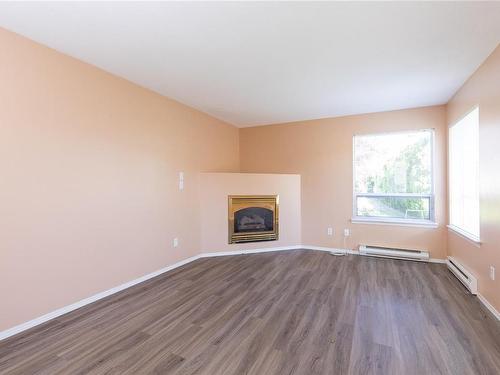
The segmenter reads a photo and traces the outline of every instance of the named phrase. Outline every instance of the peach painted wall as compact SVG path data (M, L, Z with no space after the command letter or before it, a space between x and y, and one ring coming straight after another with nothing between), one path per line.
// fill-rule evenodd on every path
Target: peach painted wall
M475 106L479 104L479 116L480 126L479 130L480 154L480 234L482 245L479 247L450 230L448 234L448 253L458 259L478 277L478 285L480 293L500 312L500 145L500 45L461 88L448 104L448 124L452 125ZM496 266L496 280L492 281L489 277L489 266Z
M200 247L198 191L197 179L199 171L237 171L239 166L238 155L238 129L234 127L91 66L4 30L0 29L1 60L0 65L0 331L31 319L199 253ZM185 171L186 190L179 192L177 181L178 171ZM171 245L174 236L180 237L180 246L174 249Z
M240 129L240 163L242 172L287 173L300 174L302 183L302 244L309 245L331 247L344 247L342 234L345 227L351 229L352 236L347 239L346 246L352 249L363 243L385 246L397 246L430 250L431 257L443 259L446 254L446 160L446 112L444 106L429 107L389 112L300 122ZM352 194L353 190L352 159L352 151L353 135L417 129L435 128L435 167L436 217L439 227L435 229L367 224L352 224L350 220L352 216ZM327 229L330 225L334 227L335 233L333 237L327 235Z
M300 175L264 174L220 173L203 173L200 177L201 221L202 252L215 252L301 245L301 208ZM279 194L279 240L258 242L245 244L228 244L228 195L274 195Z

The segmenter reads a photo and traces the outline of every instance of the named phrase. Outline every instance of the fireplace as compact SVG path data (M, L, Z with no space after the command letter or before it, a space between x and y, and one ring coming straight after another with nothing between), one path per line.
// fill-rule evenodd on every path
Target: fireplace
M277 195L253 195L249 196L235 195L230 195L228 201L228 205L229 243L249 242L277 240L279 234L278 230L279 200Z

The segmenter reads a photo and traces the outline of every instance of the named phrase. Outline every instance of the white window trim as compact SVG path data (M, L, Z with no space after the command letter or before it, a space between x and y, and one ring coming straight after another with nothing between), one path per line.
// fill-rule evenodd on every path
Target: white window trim
M449 222L447 226L448 229L479 247L481 246L480 231L479 233L479 237ZM461 121L471 113L477 109L479 109L479 104L476 104L471 108L463 115L453 122L455 123L448 127L448 133L449 135L449 129ZM451 212L452 208L451 206L449 190L450 182L450 173L448 168L447 178L448 194L448 210L449 218L451 218ZM450 164L450 143L449 145L450 140L448 135L447 155L447 161L448 167ZM480 116L481 111L478 115Z
M350 219L353 224L366 224L385 225L402 226L413 227L434 228L438 228L439 224L433 221L429 220L402 219L389 218L375 217L361 217L357 216Z
M390 225L437 228L438 224L435 220L435 167L435 129L431 128L417 129L377 133L357 134L353 135L352 140L352 159L353 171L352 180L353 202L352 209L353 215L351 219L351 223ZM390 194L376 193L357 193L355 190L356 185L355 146L355 138L358 136L363 136L404 133L413 133L420 131L428 131L431 135L431 193L427 194L399 193ZM430 219L425 219L421 220L384 217L370 217L357 215L357 196L390 197L422 197L429 198L429 209Z
M455 233L469 241L473 242L476 245L481 245L481 241L480 238L456 226L450 224L446 226L448 227L447 228Z

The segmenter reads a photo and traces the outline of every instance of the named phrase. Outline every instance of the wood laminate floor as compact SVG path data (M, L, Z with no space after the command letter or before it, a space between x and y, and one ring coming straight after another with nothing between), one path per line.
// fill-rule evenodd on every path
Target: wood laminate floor
M291 251L201 259L158 277L75 311L24 333L0 342L0 374L7 374L221 374L305 374L454 374L500 374L500 330L498 322L463 287L442 265L352 256L336 257L323 252L298 250Z

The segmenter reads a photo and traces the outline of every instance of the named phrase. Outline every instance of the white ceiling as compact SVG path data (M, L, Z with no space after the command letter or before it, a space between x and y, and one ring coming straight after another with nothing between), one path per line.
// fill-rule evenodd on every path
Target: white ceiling
M320 3L281 2L277 3L157 2L7 3L0 3L0 26L18 33L236 125L247 126L374 112L446 103L454 93L500 42L500 3L456 2L432 3L380 2L360 3L350 2Z

